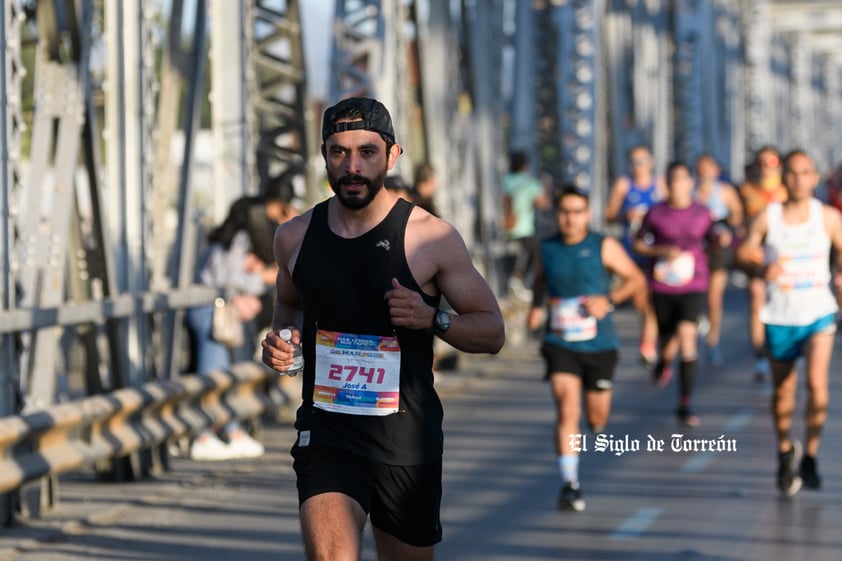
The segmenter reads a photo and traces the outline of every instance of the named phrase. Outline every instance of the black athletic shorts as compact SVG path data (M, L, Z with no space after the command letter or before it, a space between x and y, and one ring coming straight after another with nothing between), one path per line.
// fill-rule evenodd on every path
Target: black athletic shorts
M733 244L723 247L716 243L712 243L707 247L708 265L709 271L713 271L727 269L731 267L734 261L735 253L735 248ZM713 230L718 232L727 230L733 232L733 228L728 224L726 220L719 220L714 223Z
M734 261L734 248L730 247L713 247L708 249L708 265L709 271L724 270L729 270Z
M589 391L600 391L611 390L613 386L614 371L618 362L619 354L616 349L605 351L589 353L576 352L560 346L545 343L540 350L546 361L546 370L544 379L548 380L553 373L569 373L581 377L584 390Z
M301 447L296 444L292 449L293 467L296 472L299 506L310 497L329 492L340 492L356 500L370 517L372 525L410 545L418 547L429 547L442 540L442 529L440 519L440 508L442 492L442 461L419 465L396 466L379 463L335 448L315 447L311 446Z
M657 321L659 336L668 337L676 334L678 323L684 321L697 322L706 305L706 292L688 292L690 293L674 294L652 293L652 302Z

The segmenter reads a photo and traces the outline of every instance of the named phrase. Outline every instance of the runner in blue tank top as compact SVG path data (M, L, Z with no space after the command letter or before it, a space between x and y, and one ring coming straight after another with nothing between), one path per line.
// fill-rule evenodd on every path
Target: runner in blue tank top
M664 199L666 195L666 188L662 178L655 175L655 162L649 147L645 145L636 145L628 152L629 174L618 178L612 186L605 212L607 221L620 223L623 228L623 245L629 254L640 266L644 266L647 261L632 251L632 242L645 214L653 204ZM652 365L657 361L657 324L647 289L634 296L633 303L642 320L640 354L645 363Z
M564 186L555 196L555 212L560 234L542 241L533 290L533 305L527 320L529 329L537 331L546 312L546 328L542 352L547 366L545 376L550 382L557 409L556 446L562 481L559 508L580 511L586 508L578 482L580 403L583 397L588 424L594 433L601 433L607 422L610 411L614 372L617 362L620 343L611 318L614 303L625 301L645 288L645 277L617 240L589 230L591 214L587 194L572 186ZM622 281L612 289L612 275L616 275Z

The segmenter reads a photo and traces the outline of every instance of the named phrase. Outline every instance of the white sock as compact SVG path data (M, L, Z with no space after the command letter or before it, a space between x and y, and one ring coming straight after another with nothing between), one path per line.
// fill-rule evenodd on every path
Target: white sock
M579 456L577 455L572 454L568 455L562 455L558 457L558 464L562 480L565 482L578 483L578 474Z

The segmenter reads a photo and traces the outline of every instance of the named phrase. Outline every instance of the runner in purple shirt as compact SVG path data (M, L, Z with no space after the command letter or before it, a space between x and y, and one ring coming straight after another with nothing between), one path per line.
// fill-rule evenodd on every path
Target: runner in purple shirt
M659 359L653 371L654 381L664 388L672 378L672 362L679 356L679 395L676 415L682 424L693 427L699 425L699 419L690 410L690 398L697 370L698 338L698 320L705 306L709 277L706 248L708 244L728 245L731 241L730 232L715 230L708 208L693 201L694 182L687 164L673 161L669 166L666 174L668 194L667 200L652 207L644 218L633 246L637 253L649 259L647 270L659 332Z

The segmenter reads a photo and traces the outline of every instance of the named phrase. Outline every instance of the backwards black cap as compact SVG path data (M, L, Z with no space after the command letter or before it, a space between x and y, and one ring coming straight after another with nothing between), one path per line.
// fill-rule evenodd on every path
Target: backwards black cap
M384 105L375 99L359 97L345 99L326 109L323 120L322 131L322 140L325 140L334 133L352 130L367 130L379 133L386 141L396 145L394 130L390 114Z

